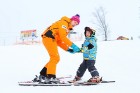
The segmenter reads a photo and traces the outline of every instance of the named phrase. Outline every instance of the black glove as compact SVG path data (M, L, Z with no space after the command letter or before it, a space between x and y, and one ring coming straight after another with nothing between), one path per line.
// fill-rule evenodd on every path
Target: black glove
M70 53L74 53L73 49L68 49L67 51Z
M94 47L91 43L87 46L89 48L87 49L92 49Z

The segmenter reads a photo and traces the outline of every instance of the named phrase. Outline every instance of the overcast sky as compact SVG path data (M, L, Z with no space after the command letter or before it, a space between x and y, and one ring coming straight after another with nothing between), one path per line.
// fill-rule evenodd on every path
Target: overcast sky
M20 31L25 30L33 29L37 29L37 32L39 36L47 26L59 19L63 16L67 16L70 17L76 14L80 14L81 21L80 25L75 28L75 31L79 32L82 31L85 26L90 26L94 27L95 26L91 23L92 17L92 12L94 12L95 8L97 8L100 6L104 7L104 8L106 12L107 22L112 35L116 38L119 35L133 36L140 35L140 1L138 0L0 0L0 39L6 38L7 39L16 37L20 35Z

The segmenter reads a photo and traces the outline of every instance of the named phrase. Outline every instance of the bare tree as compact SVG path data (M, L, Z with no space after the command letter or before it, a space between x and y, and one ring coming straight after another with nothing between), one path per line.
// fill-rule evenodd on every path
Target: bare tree
M98 7L100 8L94 10L96 11L92 13L94 18L95 18L95 19L93 23L94 24L97 26L97 29L100 34L104 36L104 40L107 41L108 39L108 33L109 31L108 26L106 22L106 15L105 17L106 13L103 7ZM96 20L96 21L95 22L95 20Z

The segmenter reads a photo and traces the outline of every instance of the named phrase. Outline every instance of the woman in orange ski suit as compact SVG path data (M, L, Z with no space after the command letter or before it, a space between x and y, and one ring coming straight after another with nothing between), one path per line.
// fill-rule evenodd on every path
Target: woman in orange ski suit
M69 18L65 16L63 17L59 20L54 23L43 32L41 36L42 36L42 41L46 49L47 50L50 57L50 60L49 61L40 72L40 76L41 75L48 78L56 78L56 69L57 63L58 63L60 59L58 51L58 47L56 46L58 46L65 50L66 51L75 53L80 51L80 48L78 47L72 42L67 38L68 33L74 28L72 27L74 27L80 23L80 17L78 14L76 15L71 18Z

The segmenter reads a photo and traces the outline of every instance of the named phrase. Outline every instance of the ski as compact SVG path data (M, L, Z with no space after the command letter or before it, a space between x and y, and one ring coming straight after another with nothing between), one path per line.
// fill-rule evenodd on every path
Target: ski
M84 81L82 82L77 82L71 83L75 86L84 86L97 85L103 83L114 83L116 81L101 81L100 83L96 83Z
M75 86L89 86L94 85L98 85L99 83L86 82L79 82L77 83L77 82L72 84Z
M97 85L103 83L112 83L116 81L103 81L100 83L84 82L80 82L68 83L63 82L58 84L47 84L35 82L29 81L25 82L18 82L19 86L86 86Z
M103 80L103 81L100 82L102 83L114 83L116 81L107 81Z
M55 84L47 84L35 82L25 83L27 82L23 83L25 82L19 82L19 86L70 86L73 85L69 83L65 83Z
M19 82L19 84L18 82L19 86L86 86L93 85L97 85L97 83L86 82L76 83L66 83L52 84L47 84L35 82Z
M72 78L72 75L69 75L69 76L57 77L57 79L63 79L68 78Z
M61 82L58 84L52 83L54 84L49 84L39 83L39 81L35 82L34 80L30 81L28 81L18 82L18 85L21 86L86 86L93 85L97 85L101 83L113 83L116 81L110 81L104 80L99 83L88 82L86 81L75 82L71 82L72 80L71 81L67 81L67 78L71 78L73 76L71 75L67 76L61 77L56 78L59 79ZM36 77L37 78L38 78L37 74Z
M30 81L26 81L18 82L18 85L21 86L70 86L72 84L68 83L64 83L66 82L62 80L64 79L73 77L72 76L72 75L65 76L59 77L56 78L58 79L62 82L59 84L49 84L39 83L39 81L35 82L34 81L36 78L36 81L38 77L39 76L35 75L35 78L34 80Z
M101 83L114 83L116 81L106 81L104 80L99 83L96 83L84 81L79 81L81 82L77 81L76 82L68 81L67 82L74 85L75 86L84 86L93 85L97 85Z

